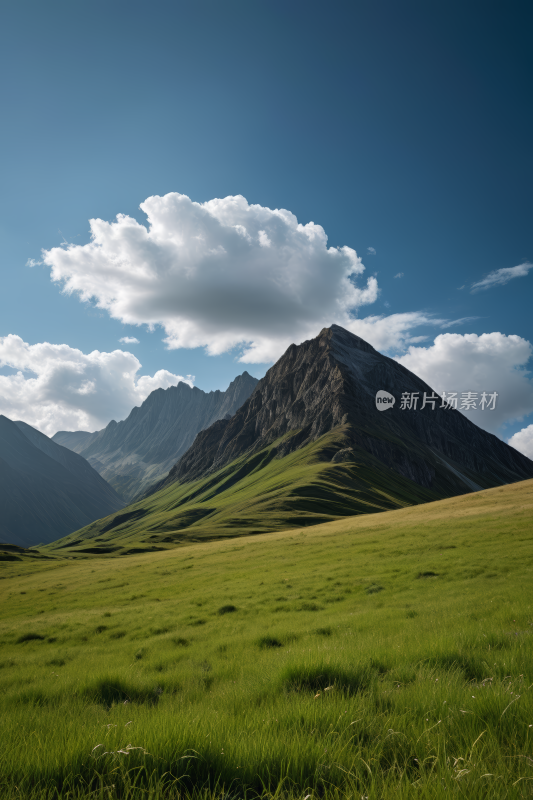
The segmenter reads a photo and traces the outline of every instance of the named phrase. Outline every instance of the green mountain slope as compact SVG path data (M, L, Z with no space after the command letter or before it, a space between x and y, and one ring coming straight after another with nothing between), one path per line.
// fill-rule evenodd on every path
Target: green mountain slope
M258 453L240 458L207 478L181 484L175 483L113 515L97 521L48 546L47 550L78 555L95 553L128 554L137 548L152 549L189 542L277 531L327 522L348 516L378 512L429 502L455 494L453 485L447 486L444 478L436 490L426 489L394 472L364 451L351 450L348 462L331 462L332 457L341 450L350 433L349 426L341 426L304 447L281 458L277 457L293 433L281 438Z

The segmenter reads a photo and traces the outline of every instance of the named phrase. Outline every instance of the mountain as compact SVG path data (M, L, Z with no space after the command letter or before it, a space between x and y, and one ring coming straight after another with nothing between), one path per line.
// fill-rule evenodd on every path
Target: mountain
M335 325L311 340L290 348L259 382L251 395L231 419L220 419L199 434L154 492L116 515L92 524L57 544L83 554L88 540L95 538L103 552L118 554L141 551L183 542L261 533L321 523L352 515L393 509L473 492L533 477L533 462L494 436L480 429L456 409L427 406L411 410L401 408L402 393L434 395L430 387L394 360L385 357L360 338ZM397 398L384 412L377 409L376 394L381 390Z
M191 446L197 433L217 420L226 416L231 417L250 395L258 382L245 371L233 381L225 392L219 391L206 392L182 382L169 388L156 390L122 422L111 421L105 429L94 433L61 431L55 434L52 440L78 453L88 460L91 465L125 500L130 501L137 495L141 495L152 485L164 478L180 456Z
M479 428L455 408L442 408L440 399L432 406L421 407L424 394L435 397L433 390L405 367L379 353L366 341L335 324L317 337L298 346L292 345L259 383L249 399L230 420L221 420L200 434L190 449L174 466L163 486L176 481L190 481L218 470L245 453L253 454L290 432L296 433L280 445L278 457L294 451L317 439L338 426L347 425L344 446L334 456L336 461L357 461L362 454L370 455L408 480L446 496L451 496L533 477L533 462L496 437ZM394 396L397 402L385 411L378 410L375 397L379 389ZM418 394L418 409L402 409L400 399L403 393Z
M79 454L93 440L97 437L100 432L99 431L95 432L77 431L73 432L67 431L59 431L51 438L55 443Z
M82 457L57 444L40 432L23 422L14 422L0 414L0 540L23 547L52 541L97 519L122 509L124 503L115 492Z

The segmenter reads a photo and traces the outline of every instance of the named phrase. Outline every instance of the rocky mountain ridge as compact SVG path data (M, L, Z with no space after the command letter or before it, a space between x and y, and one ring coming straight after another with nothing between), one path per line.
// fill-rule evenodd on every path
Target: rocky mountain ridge
M232 416L251 394L258 381L246 371L233 380L226 391L205 392L182 382L166 389L159 389L152 392L140 407L134 408L126 419L120 422L112 421L102 430L94 433L61 431L54 435L53 441L71 449L86 458L94 469L128 502L164 477L182 454L191 446L197 433L219 419Z

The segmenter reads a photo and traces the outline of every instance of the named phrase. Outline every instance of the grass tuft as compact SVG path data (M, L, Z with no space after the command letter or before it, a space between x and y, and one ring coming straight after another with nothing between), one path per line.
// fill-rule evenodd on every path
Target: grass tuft
M236 606L229 604L228 605L224 605L219 608L217 612L219 615L223 615L237 611L237 610Z
M87 684L82 691L82 695L87 701L100 704L108 708L110 708L117 704L138 703L149 703L153 704L157 703L162 692L161 687L149 688L136 686L133 682L127 681L119 676L115 676L97 679Z
M29 632L18 637L16 641L17 644L25 643L31 641L43 641L46 637L40 634L33 632Z
M261 636L257 641L257 645L262 649L275 648L279 648L283 646L282 642L278 639L274 637L270 636Z
M378 669L372 667L370 663L347 670L333 664L324 664L310 663L308 664L295 664L286 667L281 674L280 681L285 690L290 691L302 692L306 691L314 693L334 688L348 695L368 690L372 685L378 673Z
M100 625L95 628L95 632L96 634L100 634L107 630L108 628L108 626L104 625Z
M299 611L307 611L314 612L322 610L321 606L313 602L304 602L296 609Z

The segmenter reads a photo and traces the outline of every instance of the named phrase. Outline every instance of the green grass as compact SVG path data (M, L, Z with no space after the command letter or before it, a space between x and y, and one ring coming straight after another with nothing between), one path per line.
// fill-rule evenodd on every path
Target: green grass
M331 457L344 445L348 427L344 426L336 429L303 448L282 458L278 457L280 445L296 432L289 434L258 453L240 458L207 478L184 484L175 483L157 493L43 548L41 552L61 557L86 558L96 555L111 557L158 551L181 544L298 528L336 520L349 516L379 512L431 501L455 494L457 490L439 484L435 491L426 489L392 471L364 451L356 451L353 462L331 463Z
M120 559L97 555L82 561L31 559L0 564L0 705L2 740L0 751L0 798L71 798L295 798L510 798L533 797L533 480L462 497L285 532L196 544Z

